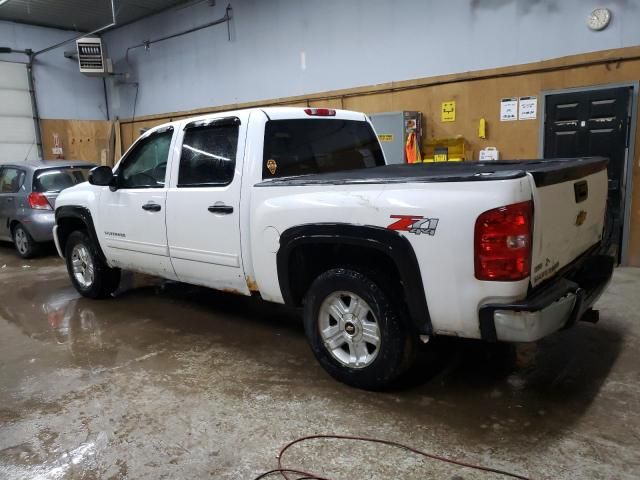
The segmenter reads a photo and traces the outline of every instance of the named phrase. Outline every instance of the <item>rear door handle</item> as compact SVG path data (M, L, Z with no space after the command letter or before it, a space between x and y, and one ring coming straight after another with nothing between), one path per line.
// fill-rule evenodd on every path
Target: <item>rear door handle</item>
M215 204L217 205L212 205L208 207L208 211L212 213L225 214L229 214L233 213L233 207L231 206L225 205L221 205Z
M161 210L161 205L154 203L150 202L145 204L142 206L142 209L148 211L157 212Z

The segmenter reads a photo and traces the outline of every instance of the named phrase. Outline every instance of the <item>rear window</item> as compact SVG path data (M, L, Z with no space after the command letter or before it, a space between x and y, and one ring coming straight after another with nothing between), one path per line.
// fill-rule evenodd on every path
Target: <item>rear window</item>
M41 170L36 172L34 180L33 190L37 192L58 192L87 180L89 174L90 168L79 167L81 168L62 168Z
M266 125L263 164L263 179L368 168L384 165L384 157L379 143L370 125L362 121L327 119L303 119L301 120L278 120L268 121Z

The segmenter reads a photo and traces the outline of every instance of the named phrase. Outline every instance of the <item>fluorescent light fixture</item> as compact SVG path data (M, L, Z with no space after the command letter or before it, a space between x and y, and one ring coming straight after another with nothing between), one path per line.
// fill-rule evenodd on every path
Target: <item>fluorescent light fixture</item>
M10 0L0 0L0 6L1 6L9 1Z

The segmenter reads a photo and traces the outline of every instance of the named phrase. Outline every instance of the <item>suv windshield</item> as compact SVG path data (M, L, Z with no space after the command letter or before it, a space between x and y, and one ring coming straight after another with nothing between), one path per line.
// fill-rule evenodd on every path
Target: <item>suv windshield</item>
M367 122L331 119L306 119L302 120L275 120L266 122L263 167L263 179L278 178L278 177L332 172L381 166L385 164L383 154L377 138L372 128Z
M87 181L90 167L67 167L63 168L53 168L37 171L35 174L33 191L38 192L58 192L75 185Z

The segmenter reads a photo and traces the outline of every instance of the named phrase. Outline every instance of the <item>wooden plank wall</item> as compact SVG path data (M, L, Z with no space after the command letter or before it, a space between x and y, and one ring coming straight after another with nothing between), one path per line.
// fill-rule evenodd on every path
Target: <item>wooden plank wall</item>
M121 123L122 145L123 151L138 137L138 129L198 114L267 105L322 106L355 110L370 113L406 110L422 111L426 126L423 141L427 138L463 135L468 142L468 158L477 159L479 150L488 146L498 147L502 159L533 158L538 156L540 124L543 118L541 98L542 92L576 87L587 87L640 80L640 46L566 57L524 65L372 86L236 105L230 105L142 117L133 124L125 119ZM632 195L631 230L628 263L640 267L640 122L637 123L635 156L632 160L634 189ZM500 98L538 95L538 120L499 122ZM447 123L440 122L441 102L456 100L456 122ZM487 139L478 138L477 129L480 118L487 120Z
M85 160L93 163L113 165L115 138L114 122L106 121L93 121L50 119L42 119L41 123L44 158L48 160L59 158L51 152L54 145L54 135L58 135L60 143L63 149L63 158L69 160Z

